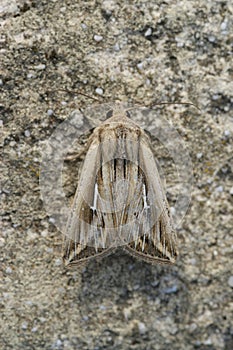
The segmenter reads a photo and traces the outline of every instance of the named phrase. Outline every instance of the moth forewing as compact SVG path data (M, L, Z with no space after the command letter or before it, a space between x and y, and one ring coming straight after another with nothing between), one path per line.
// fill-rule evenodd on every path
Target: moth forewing
M67 264L75 264L93 257L108 254L117 246L121 246L130 254L150 262L173 263L177 257L176 235L172 227L168 203L164 192L148 137L143 130L123 113L119 111L101 125L95 129L89 143L89 148L86 156L66 228L64 251L64 258Z
M145 224L144 234L146 237L150 237L150 252L154 244L155 252L155 256L153 257L166 262L174 263L177 255L176 234L172 227L172 223L170 214L170 210L156 164L148 139L144 139L145 147L140 147L140 163L147 177L147 187L148 191L147 195L147 199L150 215L151 222L156 223L151 228L147 234L146 228L147 222ZM145 250L144 253L147 257L151 254ZM158 257L156 257L156 252L158 252Z
M95 176L97 170L100 166L100 151L98 147L98 140L92 137L89 144L89 148L85 158L78 185L70 212L66 227L63 246L63 258L66 265L72 265L77 264L92 258L97 255L103 256L109 253L105 246L106 244L105 239L110 237L104 237L101 218L97 209L98 188Z

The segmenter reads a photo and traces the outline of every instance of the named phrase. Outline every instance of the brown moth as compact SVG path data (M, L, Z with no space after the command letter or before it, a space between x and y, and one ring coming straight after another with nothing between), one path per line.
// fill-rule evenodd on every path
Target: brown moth
M169 207L151 147L151 142L148 134L129 118L129 114L120 108L112 110L112 116L103 122L101 126L95 128L89 140L87 153L84 162L79 181L67 223L64 242L63 260L67 266L77 265L93 258L108 255L119 246L131 255L151 263L174 263L178 254L176 240L176 234L172 226Z

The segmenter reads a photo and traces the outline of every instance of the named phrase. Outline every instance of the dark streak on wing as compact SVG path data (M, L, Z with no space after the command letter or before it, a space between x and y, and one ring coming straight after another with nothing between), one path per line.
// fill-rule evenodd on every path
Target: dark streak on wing
M128 163L126 159L124 159L123 162L123 173L124 179L126 179L127 171L127 163Z
M113 164L114 172L114 181L116 181L116 176L117 164L117 160L118 159L114 158L113 162L114 166Z
M163 234L162 223L160 219L159 222L159 226L158 224L159 230L160 243L161 241L162 243L162 240L163 236L162 238Z

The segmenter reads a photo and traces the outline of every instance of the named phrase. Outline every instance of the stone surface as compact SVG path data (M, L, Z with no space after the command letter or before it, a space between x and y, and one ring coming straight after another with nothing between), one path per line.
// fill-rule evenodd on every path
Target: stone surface
M166 350L219 349L229 350L233 349L232 338L232 218L233 141L232 36L233 7L231 0L209 2L202 0L160 1L62 1L2 0L0 7L1 25L0 48L0 106L1 110L0 139L1 214L0 231L0 349L14 349L83 349L143 350L150 349ZM188 212L178 230L179 258L175 266L148 265L119 252L75 270L65 270L61 259L62 235L56 228L54 219L49 218L41 202L39 180L39 161L43 148L43 143L74 109L83 109L98 103L78 94L77 90L108 103L116 100L144 105L162 102L193 102L200 110L188 105L155 106L154 120L162 115L176 128L189 153L193 166L192 198ZM174 207L178 191L176 167L169 153L154 139L155 151L165 176L170 205ZM77 165L64 163L64 186L67 195L70 199L77 185ZM79 151L86 141L82 136ZM95 35L101 36L102 40L93 40ZM104 94L97 93L100 86Z

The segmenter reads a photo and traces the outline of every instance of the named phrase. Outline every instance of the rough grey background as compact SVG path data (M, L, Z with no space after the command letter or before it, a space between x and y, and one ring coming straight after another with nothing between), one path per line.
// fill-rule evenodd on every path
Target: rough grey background
M1 49L0 66L1 109L0 124L1 167L0 298L1 315L0 324L0 349L15 349L171 349L231 350L233 346L232 250L233 168L232 142L233 134L233 91L232 34L233 6L232 1L185 0L181 1L66 1L0 0L0 45ZM62 235L54 226L44 210L39 191L39 165L41 154L41 144L68 115L73 108L89 106L93 101L78 95L75 101L72 95L58 91L63 88L82 91L96 97L102 88L105 101L114 100L137 102L143 105L155 102L191 101L201 109L201 113L196 109L184 106L164 108L167 119L175 126L185 142L193 163L194 184L190 208L178 232L180 256L176 265L171 267L152 266L134 259L119 252L100 261L94 261L76 271L66 271L61 263L60 255ZM173 195L171 186L170 201L172 206Z

